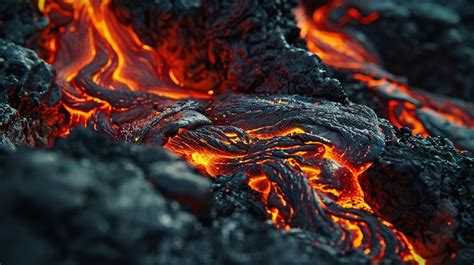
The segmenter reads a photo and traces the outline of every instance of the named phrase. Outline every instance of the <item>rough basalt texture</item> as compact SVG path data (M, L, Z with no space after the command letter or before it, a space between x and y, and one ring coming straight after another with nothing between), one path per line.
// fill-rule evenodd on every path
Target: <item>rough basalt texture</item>
M206 0L199 4L194 1L179 1L174 3L147 1L133 7L125 1L117 1L115 11L120 14L125 13L128 18L140 17L145 19L131 20L135 30L150 46L158 43L163 55L173 61L184 63L184 68L178 66L178 78L193 87L212 89L223 90L230 88L242 92L266 94L296 94L319 97L337 101L346 101L346 97L338 81L328 76L318 56L308 54L304 49L304 42L299 39L299 32L291 11L297 5L292 1L222 1ZM162 30L163 23L176 23L181 26L175 30L166 29L164 34ZM183 68L188 69L187 73L183 73ZM164 21L159 23L154 21Z
M366 201L378 215L392 223L416 242L419 253L426 257L433 257L438 256L439 259L447 259L451 252L459 248L472 248L474 240L472 219L473 191L474 159L467 154L463 154L456 151L451 142L441 138L430 138L426 139L411 136L408 130L400 130L397 136L399 140L388 142L385 150L381 157L360 178L366 197Z
M78 131L66 140L61 140L50 150L33 150L22 148L15 152L7 151L0 144L0 215L0 255L3 263L12 264L153 264L259 264L268 262L272 264L326 264L368 264L368 259L355 252L339 258L330 248L314 244L306 234L299 231L282 232L270 224L261 222L256 216L261 216L263 208L246 185L246 177L242 175L221 178L211 189L211 183L182 161L161 148L151 148L117 143L91 132ZM194 198L178 204L173 198L179 194ZM190 208L189 202L200 202L204 207L197 211ZM155 166L161 163L173 165L174 170ZM158 172L161 178L154 178Z
M381 255L386 260L394 263L401 262L400 255L406 248L392 231L373 215L364 210L341 206L334 202L339 201L349 194L358 194L353 172L380 156L384 149L385 141L394 137L393 129L383 120L379 120L368 107L357 105L347 106L339 103L298 96L263 96L240 94L219 96L208 104L201 115L197 115L195 111L183 110L163 118L180 127L174 128L174 134L169 134L165 147L185 157L213 177L218 178L222 175L234 175L244 171L253 179L263 176L270 182L260 188L251 186L260 192L266 210L277 209L279 214L275 221L279 227L300 228L316 244L329 245L333 251L342 255L351 255L355 252L362 253L364 249L371 248L370 253L364 253L372 259ZM354 238L352 234L332 218L334 216L352 221L361 226L364 241L360 246L352 247ZM169 122L157 123L155 128L149 132L144 142L148 144L157 144L153 139L162 139L160 132ZM312 185L323 185L336 192L328 194ZM318 172L317 178L309 179L313 172ZM179 123L174 121L178 117L185 122ZM337 153L344 155L343 161Z
M54 79L54 72L49 65L39 58L33 51L15 44L6 40L0 39L0 107L1 111L0 130L2 138L6 139L15 145L27 144L32 146L49 144L53 136L58 135L64 116L60 114L60 105L61 91L57 86Z
M308 55L306 51L297 47L302 43L298 40L299 34L291 11L294 6L292 1L280 1L276 3L272 1L212 1L204 1L205 15L209 18L206 22L207 33L210 50L219 55L211 57L211 61L222 64L228 84L236 90L270 94L296 94L323 97L333 100L343 100L345 97L337 80L327 77L318 57Z
M355 55L348 52L349 57L361 63L352 69L343 69L340 60L345 61L343 54L335 55L328 50L324 52L332 66L339 69L329 69L328 73L341 81L350 100L356 103L369 106L381 117L387 118L398 127L409 127L417 134L445 137L451 140L460 149L474 151L474 139L473 120L474 108L469 99L473 78L468 72L471 67L469 61L474 52L468 50L470 41L454 44L451 35L445 36L446 27L438 24L453 22L448 30L469 38L473 35L460 29L468 28L467 22L453 21L466 12L455 12L449 8L445 8L430 1L417 2L390 0L376 1L333 0L331 1L303 1L306 7L306 15L310 17L314 14L315 28L322 27L347 37L346 44L353 42L363 47L360 53L372 57L393 56L389 59L384 58L371 60L376 66L372 65ZM324 37L319 45L320 39L308 37L309 44L324 47L333 45L333 40ZM425 91L418 89L417 80L436 83L436 87L422 87ZM468 83L461 86L458 76ZM396 66L408 73L391 69ZM456 96L461 98L445 97L445 95ZM468 11L472 5L466 4ZM325 18L317 20L317 15ZM329 6L321 6L330 2Z

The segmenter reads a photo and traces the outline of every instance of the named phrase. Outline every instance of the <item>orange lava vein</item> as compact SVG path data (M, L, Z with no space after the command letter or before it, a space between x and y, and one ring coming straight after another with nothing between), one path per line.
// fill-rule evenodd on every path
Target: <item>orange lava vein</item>
M102 87L110 90L121 89L145 91L172 99L191 98L207 99L212 97L213 91L198 91L184 88L172 70L167 70L166 62L155 49L142 43L135 32L131 28L120 23L110 8L111 0L37 0L38 9L52 21L45 34L45 48L49 53L48 62L52 63L57 70L58 82L63 88L65 97L71 99L65 101L65 107L73 117L72 125L79 123L84 124L98 111L104 111L107 115L114 109L108 103L87 93L86 89L78 86L74 80L88 67L94 71L85 73L93 82ZM92 101L97 103L98 107L91 109L83 109L76 107L76 104L68 104L69 101L86 103ZM108 59L103 65L101 60L104 56ZM69 21L63 25L57 25L56 20L62 23Z
M308 49L319 56L323 62L337 69L353 72L354 79L366 84L371 89L375 90L383 88L390 94L399 94L412 99L421 103L421 107L402 100L393 99L389 100L387 108L387 116L391 123L398 127L409 127L414 135L430 136L430 134L417 116L416 111L420 109L426 109L434 112L448 122L470 128L474 128L474 118L456 105L446 101L444 106L440 107L436 104L432 104L426 94L411 89L407 84L399 83L384 76L386 72L377 57L370 52L359 40L344 32L343 26L353 19L363 24L368 24L377 20L381 15L376 12L363 16L360 11L352 7L348 8L345 15L336 22L330 20L329 15L332 11L344 5L345 0L332 0L315 10L311 18L308 18L302 9L297 10L296 14L302 37L306 40Z

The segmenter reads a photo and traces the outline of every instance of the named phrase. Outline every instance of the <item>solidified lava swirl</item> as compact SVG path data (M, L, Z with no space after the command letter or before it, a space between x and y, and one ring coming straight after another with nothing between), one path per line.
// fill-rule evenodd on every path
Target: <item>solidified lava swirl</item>
M417 254L422 247L411 243L410 238L390 223L377 216L365 200L359 178L383 152L385 141L395 137L391 126L366 106L346 104L302 96L241 94L232 89L215 91L212 86L187 86L172 69L169 58L155 47L144 44L130 26L121 23L110 1L87 0L75 1L38 1L38 7L50 20L50 26L42 33L43 49L40 53L57 70L56 80L63 93L62 104L69 115L69 121L63 130L65 135L76 125L86 125L122 140L159 145L183 157L212 178L244 172L248 178L248 185L259 195L269 216L277 226L283 229L301 229L311 232L315 244L322 243L329 245L342 255L351 251L359 251L378 263L387 258L399 257L405 263L424 264L426 258ZM415 134L430 135L418 117L420 111L441 117L457 126L473 128L473 119L459 107L444 101L449 108L430 101L429 97L394 79L382 69L377 59L358 43L329 24L327 14L341 2L333 1L328 5L316 10L311 21L299 12L302 35L306 38L309 50L317 54L330 66L354 72L354 77L380 93L390 95L387 105L388 116L394 125L411 127ZM363 16L356 11L351 11L338 22L344 24L345 19L359 19L368 24L377 19L377 14Z

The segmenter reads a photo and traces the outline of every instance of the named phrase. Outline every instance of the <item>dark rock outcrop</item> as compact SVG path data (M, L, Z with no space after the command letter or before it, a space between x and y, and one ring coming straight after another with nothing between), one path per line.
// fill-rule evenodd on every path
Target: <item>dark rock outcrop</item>
M36 55L33 51L15 44L6 40L0 39L0 107L1 111L0 130L2 137L8 139L13 145L47 145L51 143L52 138L60 134L61 126L65 121L66 118L61 109L59 102L61 98L61 92L55 81L54 72L51 67Z
M402 130L397 134L398 140L387 143L384 153L360 178L361 184L366 196L365 200L379 216L392 223L414 241L418 252L426 257L440 256L441 259L447 259L457 248L472 247L474 240L472 217L473 194L474 160L469 155L458 153L450 141L442 138L430 138L426 139L411 136L409 131Z

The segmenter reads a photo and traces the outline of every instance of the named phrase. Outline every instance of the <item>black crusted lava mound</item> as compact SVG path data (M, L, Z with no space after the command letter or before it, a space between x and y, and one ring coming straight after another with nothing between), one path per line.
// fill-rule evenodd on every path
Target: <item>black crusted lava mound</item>
M45 28L48 24L48 20L36 11L37 9L34 5L34 1L24 0L3 0L0 6L0 38L8 40L20 45L25 46L32 44L35 40L41 30Z

